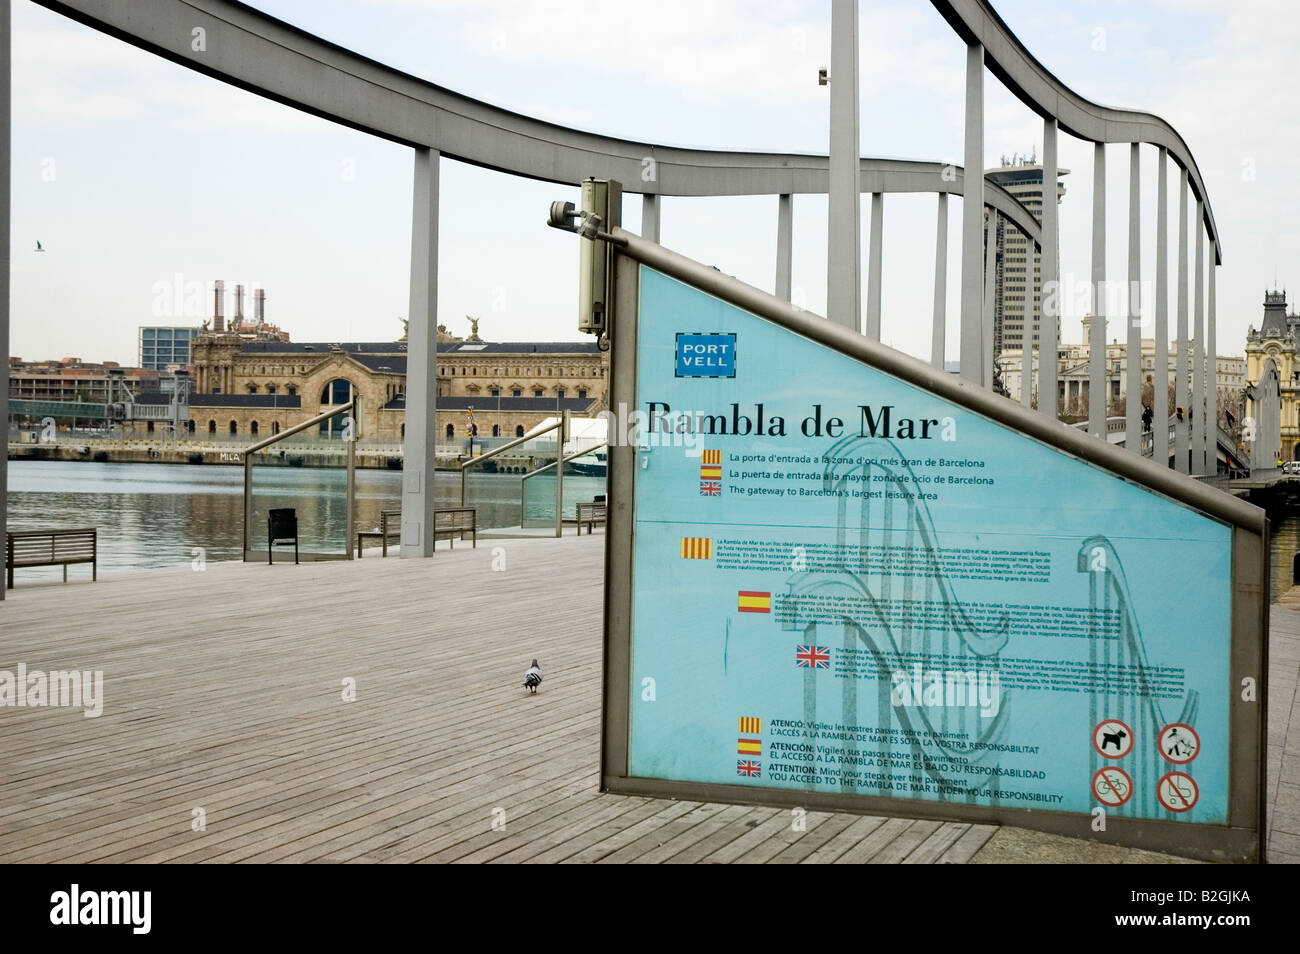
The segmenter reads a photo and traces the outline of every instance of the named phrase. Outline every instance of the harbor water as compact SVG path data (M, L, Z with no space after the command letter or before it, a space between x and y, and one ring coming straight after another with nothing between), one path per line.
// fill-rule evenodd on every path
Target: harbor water
M240 558L242 544L243 466L37 461L9 461L8 529L97 527L100 573ZM254 548L265 548L267 509L286 506L297 510L301 550L343 553L346 511L346 471L340 468L263 467L254 469ZM470 473L467 505L475 508L480 530L521 525L521 475ZM356 530L377 528L382 510L400 510L402 471L356 470ZM605 478L565 474L565 514L571 517L575 502L605 493ZM554 477L549 477L549 501L545 490L548 474L530 480L529 515L533 520L554 519ZM460 507L460 477L454 472L437 473L437 507ZM17 582L62 578L60 568L19 569ZM90 566L71 566L68 579L90 576Z

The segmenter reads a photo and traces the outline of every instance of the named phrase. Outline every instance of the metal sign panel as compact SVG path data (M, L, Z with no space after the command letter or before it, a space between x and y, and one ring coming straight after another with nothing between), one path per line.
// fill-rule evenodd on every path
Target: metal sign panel
M1233 807L1234 526L714 296L643 265L638 274L635 364L635 463L611 489L632 488L629 606L611 609L610 649L627 668L607 732L621 733L605 775L610 789L947 817L999 819L1093 837L1099 808L1119 838L1150 845L1195 825L1228 830L1244 816ZM1251 847L1218 851L1210 838L1196 853L1249 858ZM1236 798L1255 795L1254 787L1237 785Z

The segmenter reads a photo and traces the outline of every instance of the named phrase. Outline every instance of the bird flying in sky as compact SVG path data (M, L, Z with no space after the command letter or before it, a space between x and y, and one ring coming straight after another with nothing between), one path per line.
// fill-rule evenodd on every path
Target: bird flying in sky
M542 673L537 659L533 659L530 666L526 671L523 686L529 689L531 694L535 694L542 681Z

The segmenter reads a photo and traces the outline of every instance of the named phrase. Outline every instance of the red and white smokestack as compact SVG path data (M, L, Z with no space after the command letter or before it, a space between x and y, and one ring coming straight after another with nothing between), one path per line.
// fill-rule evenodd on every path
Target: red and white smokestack
M218 333L224 332L224 280L216 280L214 287L214 311L213 330Z
M234 326L238 329L243 324L244 314L243 309L244 287L242 284L236 284L236 306L233 321Z
M265 292L263 288L257 288L254 292L255 316L255 320L258 325L263 324L265 319L264 309L265 301Z

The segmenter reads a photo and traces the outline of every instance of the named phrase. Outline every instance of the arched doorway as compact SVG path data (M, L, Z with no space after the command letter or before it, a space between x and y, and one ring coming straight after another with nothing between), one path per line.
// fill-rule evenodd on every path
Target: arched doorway
M322 390L320 400L320 410L323 414L332 408L349 403L352 399L352 385L347 379L337 378L327 383ZM346 425L346 414L340 414L320 423L319 430L320 436L330 439L341 439Z

